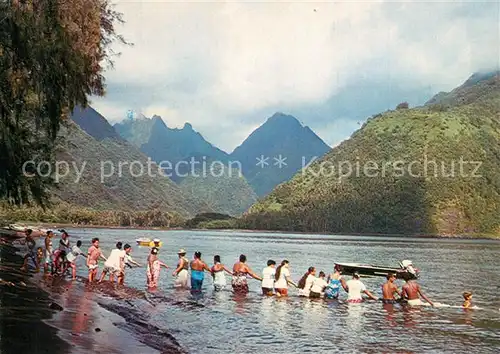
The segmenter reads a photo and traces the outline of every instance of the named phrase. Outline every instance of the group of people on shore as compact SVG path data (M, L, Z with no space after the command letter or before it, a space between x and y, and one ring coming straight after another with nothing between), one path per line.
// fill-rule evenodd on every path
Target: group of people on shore
M387 280L382 287L382 298L378 298L369 291L361 280L359 274L354 273L351 279L345 279L339 266L335 266L333 272L327 276L324 271L317 272L315 267L310 266L297 283L292 280L289 260L283 260L279 265L272 259L268 260L260 276L248 266L246 256L242 254L231 270L223 264L219 255L214 255L214 263L211 268L201 258L201 252L195 252L191 262L186 256L187 252L181 248L177 253L179 258L175 269L172 274L175 278L175 287L189 289L194 292L201 292L206 271L211 277L215 291L223 290L228 284L225 273L231 277L231 286L235 294L245 294L249 292L248 280L252 278L261 282L262 295L267 296L287 297L290 286L297 288L299 297L334 299L338 299L342 288L347 294L347 303L359 303L364 301L363 294L368 299L381 301L389 305L403 300L410 306L423 305L421 299L433 306L433 302L424 294L415 279L408 279L400 291L395 283L396 274L392 273L387 274ZM116 248L112 250L107 258L101 252L98 238L94 238L86 254L81 249L82 241L70 248L69 235L62 229L58 247L55 251L52 244L53 232L48 230L44 241L45 251L40 247L35 251L36 242L31 236L31 230L26 230L25 242L29 250L25 257L22 269L26 269L30 265L39 270L42 263L46 274L64 273L71 267L73 280L76 278L76 261L79 255L85 258L88 269L88 280L102 282L108 274L110 282L124 283L125 267L142 266L130 256L132 248L129 244L116 243ZM155 241L146 262L146 276L148 289L152 290L158 287L161 267L170 268L159 259L159 239ZM463 295L465 301L463 307L471 307L472 293L466 291ZM98 259L104 260L104 267L98 279Z

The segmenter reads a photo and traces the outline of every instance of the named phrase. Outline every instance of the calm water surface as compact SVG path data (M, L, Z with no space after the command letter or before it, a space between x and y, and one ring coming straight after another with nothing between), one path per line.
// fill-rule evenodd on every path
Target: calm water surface
M300 235L207 231L155 231L84 229L75 229L70 231L73 240L82 239L86 249L92 237L99 237L106 257L117 241L128 242L133 245L133 257L140 262L145 263L149 249L135 246L135 238L145 236L163 240L159 258L173 268L177 260L176 252L181 247L186 249L190 259L195 251L202 252L204 260L211 266L214 254L219 254L226 265L230 268L241 253L246 254L251 268L259 274L269 258L279 262L284 258L290 261L292 277L296 282L310 265L330 273L335 262L357 262L397 267L399 260L410 259L421 271L420 282L425 293L436 302L453 306L462 305L461 293L466 290L472 291L474 304L482 309L467 311L456 307L422 308L409 308L372 302L350 305L343 302L344 294L339 302L312 301L308 299L298 298L295 290L291 290L291 295L288 299L263 298L260 294L260 282L249 280L250 292L245 298L235 297L229 289L219 293L213 292L211 277L206 276L203 295L194 297L187 291L173 289L172 269L160 273L160 291L150 297L164 296L172 301L159 302L154 313L150 313L150 322L171 332L190 353L247 353L257 351L276 352L382 352L500 352L500 273L498 267L500 242L481 240L447 240L400 238ZM144 290L146 282L145 268L127 269L126 284ZM368 289L380 296L380 287L385 278L365 278L364 282ZM81 266L79 272L84 276L86 267Z

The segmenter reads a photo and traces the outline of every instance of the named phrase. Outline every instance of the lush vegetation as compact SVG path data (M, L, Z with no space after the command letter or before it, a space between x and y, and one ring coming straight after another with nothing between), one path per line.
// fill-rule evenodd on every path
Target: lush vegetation
M179 227L183 225L185 220L181 215L175 212L169 212L159 209L141 210L143 211L131 210L105 210L81 207L58 201L54 201L52 207L44 209L36 206L28 207L24 206L20 207L14 207L6 205L0 205L0 218L4 223L33 222L68 224L72 224L76 226L92 225L107 226L138 227Z
M203 200L192 195L182 192L177 185L163 175L155 164L151 164L151 176L147 169L148 164L147 157L129 143L120 139L106 138L98 141L86 133L74 123L70 122L67 126L61 130L60 139L61 143L57 151L58 160L65 161L71 165L69 172L52 191L54 196L73 205L100 210L108 210L113 209L126 211L158 209L167 212L176 212L185 217L189 217L203 211L211 210ZM88 114L86 121L88 125L92 123L101 126L100 131L105 131L108 122ZM73 164L77 166L80 171L85 166L79 180ZM124 163L121 169L119 163ZM141 165L143 170L141 175ZM135 165L131 166L134 161Z
M0 166L0 198L12 204L25 204L33 201L42 205L49 200L48 186L51 181L50 177L43 177L39 174L27 179L22 170L23 164L29 160L53 162L53 150L60 124L77 104L86 105L88 94L100 95L104 93L103 63L109 62L111 52L109 46L115 40L123 40L115 33L114 24L121 19L119 14L113 11L107 0L37 0L33 1L0 1Z
M500 234L500 115L500 86L498 74L493 73L478 80L470 80L449 94L440 94L423 107L391 111L371 117L352 137L330 152L303 173L299 173L289 182L278 186L269 196L252 207L241 221L240 228L326 232L464 235L473 234ZM351 175L342 177L339 172L348 173L347 162L353 167ZM368 173L363 172L363 166L368 166ZM356 173L356 166L361 166L360 173Z
M206 228L217 229L221 229L234 228L238 220L226 214L216 213L200 213L202 214L197 214L194 218L187 220L184 225L187 228L198 228L202 229Z

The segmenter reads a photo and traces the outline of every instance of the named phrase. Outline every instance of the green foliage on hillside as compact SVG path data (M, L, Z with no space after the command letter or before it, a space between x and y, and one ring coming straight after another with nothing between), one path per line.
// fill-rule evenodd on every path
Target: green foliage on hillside
M63 178L53 191L53 195L70 204L98 210L122 210L126 211L145 210L161 210L167 212L176 212L183 216L188 217L202 211L208 211L212 210L201 199L182 192L177 185L161 174L156 165L150 162L151 177L148 173L148 162L146 157L134 147L125 141L108 138L98 141L86 133L75 124L71 122L61 132L60 137L63 139L58 149L57 156L58 160L68 162L71 167L74 162L80 171L84 167L81 179L76 183L77 175L73 167L69 168L69 173ZM144 171L140 176L141 166ZM101 181L101 171L104 178ZM120 162L122 165L120 172Z
M498 77L490 75L487 79L470 84L465 84L448 95L439 94L439 101L431 101L428 106L411 109L401 109L384 113L370 119L351 137L290 181L277 187L269 196L252 207L242 220L242 228L328 232L431 234L460 235L465 234L500 234L500 115L500 85ZM353 172L347 177L350 164Z
M58 201L53 201L53 207L44 209L37 207L14 207L6 205L0 205L0 219L5 224L22 222L32 222L55 223L72 224L76 226L91 225L105 226L142 227L178 227L183 225L185 219L179 214L175 212L168 212L159 209L143 210L106 210L81 207Z
M184 225L187 228L231 228L235 219L229 215L225 214L217 213L200 213L193 218L186 221Z
M239 216L257 201L257 196L240 172L236 169L214 165L212 170L204 175L199 170L197 176L191 175L183 179L179 185L182 191L186 194L196 196L205 202L212 211L235 216Z

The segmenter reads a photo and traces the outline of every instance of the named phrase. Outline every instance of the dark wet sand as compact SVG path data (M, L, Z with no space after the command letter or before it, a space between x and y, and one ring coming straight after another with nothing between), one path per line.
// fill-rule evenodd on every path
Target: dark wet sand
M18 271L23 259L14 253L18 250L3 242L0 246L1 255L0 277L2 281L0 287L0 329L0 353L34 353L87 353L91 352L112 353L185 353L175 339L165 331L148 323L148 312L154 311L154 306L145 299L144 293L134 289L113 285L106 282L99 284L88 284L85 279L45 279L41 273L29 275ZM62 306L63 310L50 309L52 303Z

